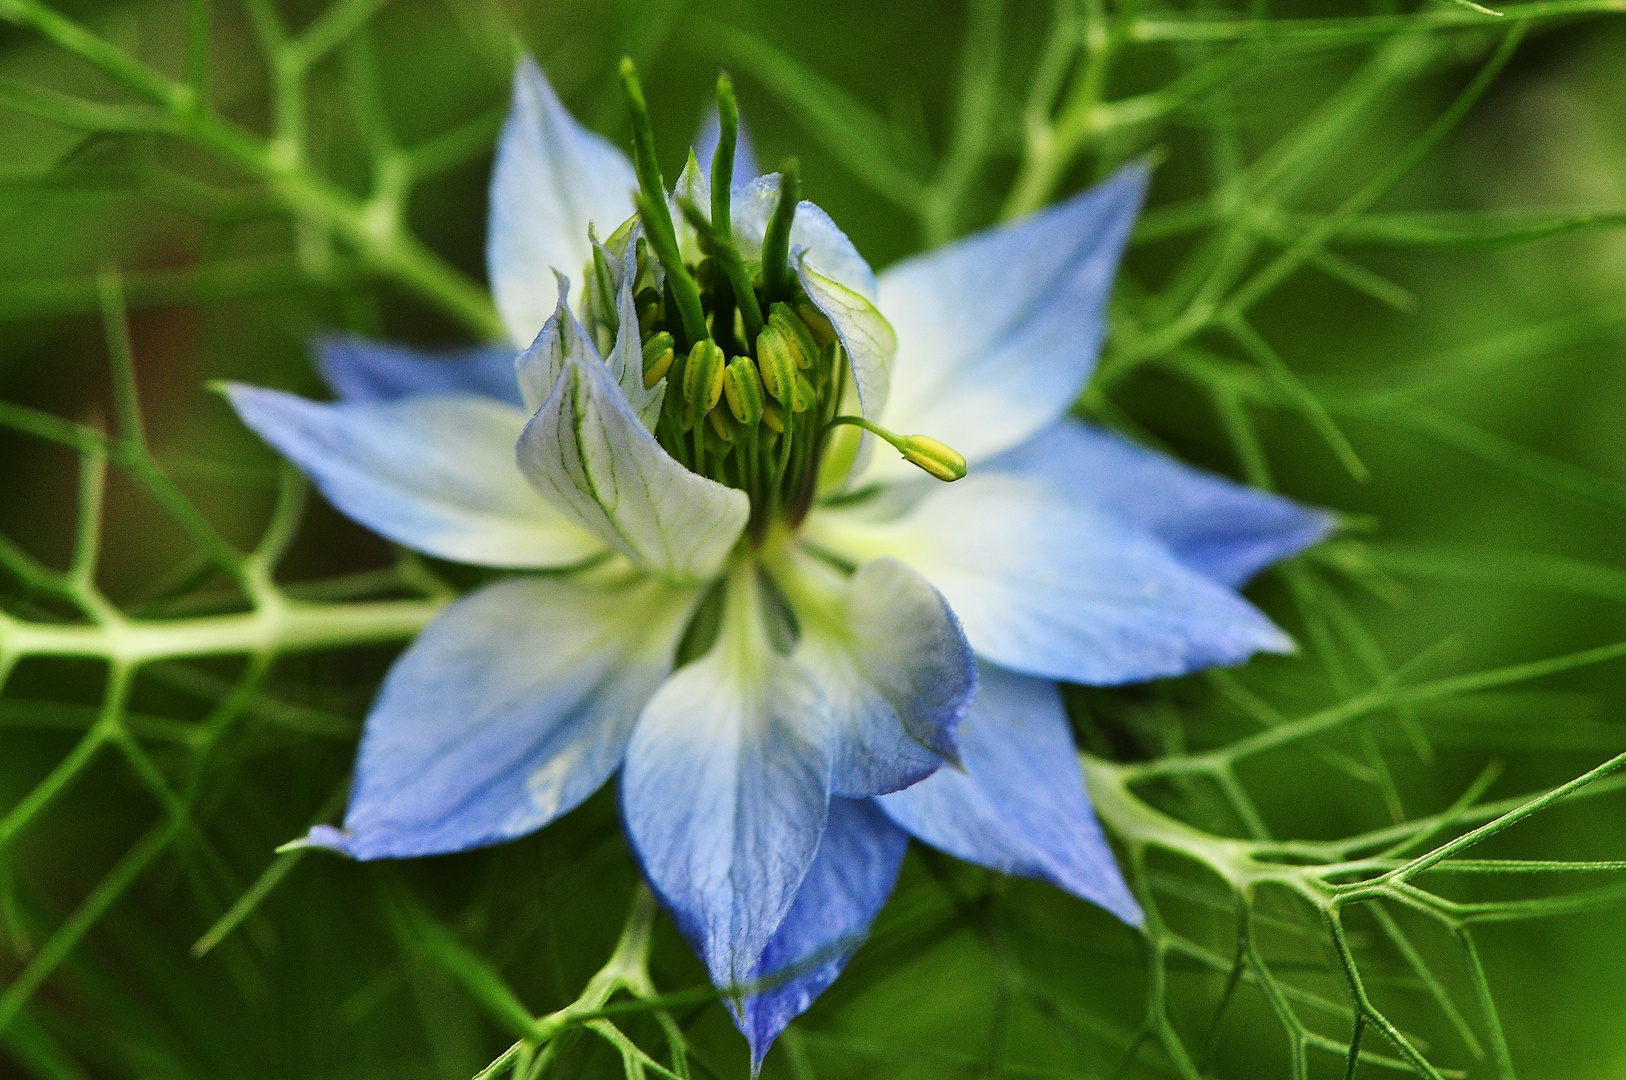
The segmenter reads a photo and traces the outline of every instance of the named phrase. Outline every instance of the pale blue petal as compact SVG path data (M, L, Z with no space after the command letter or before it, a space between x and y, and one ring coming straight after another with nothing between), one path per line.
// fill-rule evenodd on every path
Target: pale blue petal
M390 400L403 397L439 394L472 394L494 398L517 405L522 403L515 374L515 349L504 345L477 346L425 353L405 346L340 334L322 334L314 342L319 373L340 399L353 402Z
M1043 480L1072 501L1087 505L1152 532L1171 548L1180 561L1222 584L1239 587L1262 568L1322 541L1337 524L1333 515L1190 467L1104 429L1067 418L1025 444L986 463L978 473L1005 472Z
M592 255L587 228L593 222L601 236L611 235L633 212L632 192L638 187L631 163L613 144L578 124L564 108L534 60L527 56L516 66L511 108L498 144L491 186L487 254L493 297L514 345L521 348L532 342L553 308L554 270L571 276L582 274Z
M796 614L801 633L792 659L811 673L824 694L838 739L832 789L839 795L858 797L899 789L915 782L957 756L956 732L976 692L976 662L958 621L941 594L916 572L894 559L871 560L849 577L810 555L794 552L774 565L775 578Z
M761 629L760 600L748 566L731 578L727 615L717 645L706 656L677 671L654 696L639 719L628 748L621 789L624 824L648 880L704 962L715 985L725 989L750 981L763 951L779 927L813 858L825 826L834 751L831 728L817 721L825 712L819 687L802 669L774 651Z
M642 342L632 288L636 277L636 245L629 242L618 270L617 291L617 335L613 346L605 361L612 378L616 381L628 403L647 429L654 431L663 404L667 384L665 376L648 388L644 384Z
M362 859L415 856L462 850L515 838L539 828L581 803L619 767L637 715L666 676L697 594L645 578L591 584L556 578L514 577L487 586L454 603L425 628L392 669L366 722L344 829L318 828L309 840Z
M817 269L806 251L798 251L793 258L800 282L811 300L831 322L848 357L862 413L867 416L878 416L885 411L897 344L893 328L871 301L832 275L827 275ZM873 436L866 436L864 441L873 443Z
M527 483L514 463L514 446L525 424L525 413L517 406L482 396L420 396L336 404L317 403L290 394L230 383L226 395L245 423L308 474L331 503L350 517L395 542L438 557L472 564L513 568L572 566L605 553L606 545L559 513Z
M804 1012L836 978L862 940L893 889L907 846L907 834L890 820L872 800L836 799L831 801L827 826L816 856L778 932L764 950L757 977L772 984L769 990L745 999L735 1018L751 1047L753 1066L757 1068L775 1039L794 1018Z
M1101 185L1029 218L990 230L892 266L881 276L879 308L896 330L898 349L882 423L901 434L927 434L954 447L973 464L1021 443L1063 416L1087 382L1103 338L1105 305L1147 183L1147 168L1134 164ZM907 478L915 468L894 455L877 453L864 476L865 483Z
M964 860L1007 873L1045 880L1101 906L1134 926L1143 923L1143 914L1126 886L1090 804L1060 696L1053 682L1015 674L984 664L980 694L962 731L964 771L944 769L911 788L876 799L892 819L922 841Z
M749 516L749 496L692 472L669 456L654 438L568 310L561 306L559 339L571 344L556 355L559 366L551 390L518 442L519 467L536 488L573 521L650 572L676 582L703 580L714 575L733 547Z
M732 176L732 188L737 190L750 183L758 174L758 165L753 143L743 116L739 122ZM693 144L695 153L703 172L709 180L713 160L720 137L720 120L717 108L714 102L709 106Z
M1069 504L1044 484L1007 475L974 475L933 492L897 520L880 522L828 507L811 516L804 532L809 541L855 563L890 555L916 568L946 596L978 655L1021 672L1085 684L1110 685L1189 673L1204 667L1238 663L1258 651L1291 652L1291 640L1239 595L1180 563L1160 540L1140 529L1085 506Z

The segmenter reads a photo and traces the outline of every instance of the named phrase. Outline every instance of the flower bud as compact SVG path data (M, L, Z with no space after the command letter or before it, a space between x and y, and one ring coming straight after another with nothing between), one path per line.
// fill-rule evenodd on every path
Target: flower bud
M700 417L709 412L720 400L723 388L725 359L721 349L712 341L700 341L695 344L690 352L684 374L683 386L685 399L694 410L696 416Z
M787 304L781 302L771 305L769 320L771 326L777 329L789 347L797 369L804 371L809 370L818 355L818 346L806 324Z
M649 338L642 346L643 368L643 382L645 389L651 389L666 375L672 364L675 357L674 340L670 333L663 331Z
M966 460L962 455L938 440L922 435L910 435L899 441L897 447L904 458L939 480L950 482L963 478L967 471Z
M725 371L724 392L729 408L736 420L747 427L754 427L762 418L764 410L763 385L755 365L749 357L737 356L731 360Z
M757 357L763 383L770 396L782 404L787 404L794 394L797 369L790 347L781 331L771 324L764 327L757 339Z

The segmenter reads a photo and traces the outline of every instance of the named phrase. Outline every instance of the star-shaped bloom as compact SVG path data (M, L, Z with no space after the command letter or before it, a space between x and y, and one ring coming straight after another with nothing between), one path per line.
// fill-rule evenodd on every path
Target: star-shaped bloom
M845 235L783 175L753 176L742 144L726 192L714 192L695 156L669 196L650 198L654 162L633 161L568 116L534 62L521 63L493 177L488 256L494 296L514 343L438 357L345 338L320 342L319 365L339 400L328 404L237 384L228 393L246 423L307 472L335 507L392 540L438 558L517 571L450 604L397 660L367 720L344 828L317 827L309 840L365 860L459 851L523 836L569 811L617 774L626 834L649 883L723 989L755 1060L836 976L892 890L909 835L969 862L1050 882L1135 924L1142 919L1089 805L1057 683L1112 685L1175 675L1292 648L1287 637L1234 590L1258 570L1323 538L1330 517L1187 467L1068 416L1101 346L1106 298L1147 182L1139 165L1047 211L873 273Z

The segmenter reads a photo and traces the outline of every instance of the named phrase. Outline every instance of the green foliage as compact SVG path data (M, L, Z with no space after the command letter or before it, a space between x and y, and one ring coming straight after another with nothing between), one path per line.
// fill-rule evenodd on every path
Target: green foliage
M1303 655L1146 687L1070 692L1088 784L1149 919L1144 936L1069 898L916 850L869 944L767 1061L773 1076L1606 1076L1625 1063L1620 790L1626 788L1617 537L1626 502L1618 356L1626 122L1615 93L1625 42L1611 0L1314 11L973 0L951 20L934 5L561 4L516 27L486 4L162 1L68 14L34 0L0 0L0 221L0 513L0 1047L29 1076L746 1076L744 1050L698 966L636 881L606 794L535 837L491 851L380 868L274 847L341 811L352 744L388 654L473 578L384 547L338 521L196 390L207 374L310 387L302 340L318 324L419 339L498 333L478 267L481 191L516 35L530 41L582 116L622 124L614 65L627 52L647 75L658 151L672 165L721 61L730 65L766 159L801 150L809 189L879 260L1029 212L1140 154L1163 162L1113 307L1111 338L1080 412L1255 484L1350 510L1342 536L1271 574L1253 593L1302 643ZM1548 126L1518 128L1526 99Z

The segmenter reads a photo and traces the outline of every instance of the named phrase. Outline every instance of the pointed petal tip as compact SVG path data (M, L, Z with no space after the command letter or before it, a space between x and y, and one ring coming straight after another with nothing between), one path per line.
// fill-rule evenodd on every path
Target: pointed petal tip
M325 824L312 827L306 836L294 839L277 847L274 851L279 854L315 849L325 850L354 858L349 849L351 834L341 828Z

